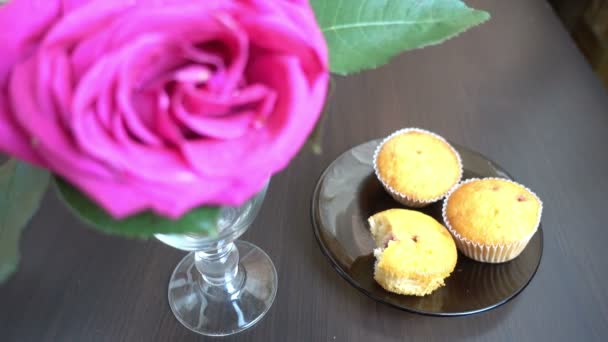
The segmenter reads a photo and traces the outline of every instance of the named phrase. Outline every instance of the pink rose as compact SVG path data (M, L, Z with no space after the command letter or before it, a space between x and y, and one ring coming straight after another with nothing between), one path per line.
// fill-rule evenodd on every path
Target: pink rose
M0 150L49 169L73 183L118 219L146 209L174 218L199 205L238 205L260 190L270 176L285 167L300 148L315 124L324 103L328 79L327 49L311 8L305 0L12 0L0 9Z

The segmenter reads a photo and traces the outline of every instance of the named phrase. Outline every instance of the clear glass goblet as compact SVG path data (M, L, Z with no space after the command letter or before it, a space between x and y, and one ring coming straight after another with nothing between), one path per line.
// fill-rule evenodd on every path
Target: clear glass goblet
M259 212L267 190L268 183L264 189L246 203L238 207L222 207L217 224L217 235L213 237L193 234L171 235L158 234L154 236L167 245L189 252L176 267L169 281L168 296L170 306L177 319L190 330L203 335L214 336L224 336L234 334L253 326L267 313L273 303L277 289L277 272L271 260L265 252L258 247L248 242L237 240L250 226Z

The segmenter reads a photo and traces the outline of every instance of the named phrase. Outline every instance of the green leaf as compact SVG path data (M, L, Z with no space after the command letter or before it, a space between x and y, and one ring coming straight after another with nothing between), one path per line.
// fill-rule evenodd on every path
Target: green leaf
M486 12L469 8L462 1L454 0L310 0L329 47L331 72L343 75L379 66L388 62L390 58L403 51L440 43L460 33L489 19L490 15Z
M76 188L62 179L56 177L55 180L59 190L60 196L79 218L88 223L94 228L105 233L134 237L146 238L158 234L182 234L189 233L206 234L210 236L217 234L217 222L220 209L216 207L201 207L191 210L180 218L175 220L160 216L148 211L119 220L115 219Z
M49 172L15 160L10 160L0 166L0 283L6 280L16 269L19 258L19 244L20 234L39 207L42 198L48 186L49 178Z

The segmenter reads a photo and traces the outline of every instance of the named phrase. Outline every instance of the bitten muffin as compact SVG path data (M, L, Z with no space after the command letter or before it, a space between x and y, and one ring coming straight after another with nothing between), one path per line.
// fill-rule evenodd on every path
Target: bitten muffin
M443 138L433 133L424 130L413 128L407 128L394 133L384 140L378 147L374 155L374 167L376 175L388 193L397 201L411 207L421 207L441 199L460 181L462 174L462 165L460 156L454 148Z
M481 262L498 263L512 260L522 252L538 228L542 212L542 202L535 194L524 186L510 180L494 178L471 179L462 183L450 193L444 203L443 210L444 221L454 238L459 250L468 257Z
M371 216L368 220L371 232L377 247L373 252L376 258L374 278L378 284L388 291L400 294L422 296L429 294L444 284L444 280L453 272L457 261L457 250L452 237L445 227L428 215L416 211L404 209L390 209Z

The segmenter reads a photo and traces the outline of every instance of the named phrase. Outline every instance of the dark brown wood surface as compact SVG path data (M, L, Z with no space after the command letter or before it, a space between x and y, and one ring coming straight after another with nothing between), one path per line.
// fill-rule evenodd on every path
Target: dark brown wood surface
M336 78L335 89L328 104L322 156L303 150L286 171L274 177L260 215L244 238L263 248L273 258L279 274L279 291L272 310L256 327L223 341L460 341L608 341L608 229L606 222L608 203L608 95L547 3L540 0L466 1L493 14L492 21L442 45L404 54L385 67L347 78ZM539 270L527 289L511 302L495 310L474 316L455 318L434 318L405 313L375 302L355 290L333 270L318 248L310 224L310 199L317 177L334 158L350 147L406 126L417 126L436 131L447 138L477 150L497 161L544 200L545 253ZM86 228L50 193L22 240L22 261L17 275L0 288L0 341L208 341L182 327L173 317L166 299L167 280L183 253L155 241L134 241L102 235Z

